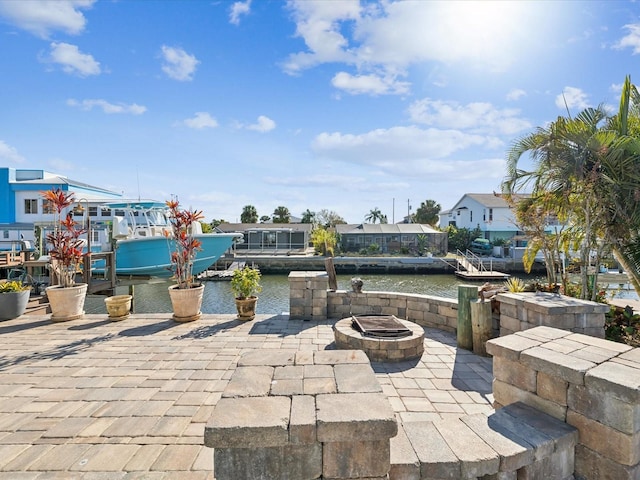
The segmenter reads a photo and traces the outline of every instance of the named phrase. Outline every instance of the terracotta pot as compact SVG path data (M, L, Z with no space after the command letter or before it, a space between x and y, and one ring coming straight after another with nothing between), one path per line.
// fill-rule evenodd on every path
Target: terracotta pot
M256 306L258 299L257 295L243 299L237 298L235 299L238 315L238 319L245 321L253 320L255 317Z
M191 288L181 289L176 285L169 286L169 293L173 308L173 320L180 322L187 322L196 320L200 318L201 314L200 308L201 308L204 289L204 285L202 284Z
M16 318L22 315L25 311L29 301L30 295L30 289L18 292L10 292L0 293L0 320L7 320Z
M130 295L115 295L104 299L107 311L111 320L116 321L124 320L129 316L133 297Z
M87 286L86 282L70 287L50 286L45 289L52 312L51 320L55 322L72 320L80 318L84 315L84 305L86 296Z

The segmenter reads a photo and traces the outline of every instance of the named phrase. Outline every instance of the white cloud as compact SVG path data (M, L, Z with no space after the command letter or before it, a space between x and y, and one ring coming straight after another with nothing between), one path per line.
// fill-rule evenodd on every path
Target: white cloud
M286 73L294 74L323 63L342 63L353 66L357 73L351 73L352 77L334 77L334 83L348 80L348 86L356 84L356 79L371 82L370 73L382 71L393 78L405 76L411 66L428 62L438 62L432 67L460 65L492 72L502 72L521 58L531 43L528 39L534 26L541 35L552 29L558 8L542 9L533 2L496 2L492 1L474 2L390 2L362 3L357 1L333 2L302 0L290 0L288 4L296 25L296 35L304 40L307 49L289 55L283 66ZM379 94L381 85L364 88L355 85L353 90ZM403 94L409 86L405 83L403 87L393 93Z
M187 53L181 48L167 46L163 44L162 49L162 55L164 62L162 69L170 78L181 81L188 81L192 80L197 66L200 62L196 58L196 57Z
M515 101L527 95L527 91L520 89L513 89L507 93L506 99L510 101Z
M53 42L50 46L51 51L47 61L61 65L64 72L70 74L75 74L84 77L92 75L97 75L101 73L100 63L94 60L91 55L80 52L77 46L62 42L59 43Z
M0 160L15 163L21 163L25 161L24 157L19 154L16 148L12 147L0 139Z
M382 77L374 74L364 75L352 75L346 72L339 72L333 77L332 82L334 87L345 91L351 94L370 94L374 95L395 94L401 94L408 93L410 84L407 82L398 81L393 77Z
M260 115L257 120L257 123L245 126L247 129L257 131L263 133L270 131L276 128L276 122L269 118L263 115Z
M73 99L67 99L67 105L87 111L92 110L94 107L101 108L105 114L127 114L140 115L146 112L147 108L137 104L125 104L121 102L114 104L102 99L87 99L80 101Z
M531 128L531 124L526 120L519 117L520 113L519 109L499 109L487 102L476 102L463 105L453 101L443 101L426 98L415 102L408 108L411 119L415 122L441 128L451 128L465 130L475 133L494 133L500 135L510 135Z
M247 0L243 2L241 1L234 2L230 8L230 12L229 19L230 23L235 25L239 25L241 16L248 15L250 12L251 0Z
M341 23L358 19L360 15L360 6L358 0L350 0L338 2L312 1L300 1L294 0L287 4L291 10L296 26L296 36L303 39L309 51L292 54L283 66L287 73L293 74L325 62L345 61L352 64L356 58L352 52L347 51L349 41L340 33Z
M5 0L0 2L0 16L5 17L13 24L41 38L48 38L53 31L61 31L68 34L77 35L85 29L86 19L80 10L90 8L95 0L58 0L54 1L48 0Z
M621 38L618 42L614 44L613 48L618 49L631 48L633 55L640 54L640 24L628 24L623 27L628 31L628 34Z
M383 168L391 169L410 164L416 165L427 160L445 159L454 153L472 147L487 147L492 148L500 142L494 137L470 134L466 134L457 130L421 129L414 126L375 130L359 135L336 133L322 133L316 136L312 144L313 149L319 156L359 164L368 164Z
M185 119L183 122L187 127L195 129L214 128L218 127L218 122L209 113L205 112L197 112L193 118Z
M574 108L580 110L590 107L588 100L588 95L579 88L567 86L564 89L563 93L556 96L555 104L559 108L565 110Z

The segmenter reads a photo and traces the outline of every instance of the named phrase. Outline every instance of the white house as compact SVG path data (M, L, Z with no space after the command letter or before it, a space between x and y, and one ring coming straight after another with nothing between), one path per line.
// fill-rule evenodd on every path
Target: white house
M476 193L469 193L464 195L452 208L439 213L439 226L443 229L450 225L471 230L478 228L483 232L484 238L494 241L499 238L504 239L512 239L519 231L515 223L515 217L511 209L501 194L493 193L488 194Z

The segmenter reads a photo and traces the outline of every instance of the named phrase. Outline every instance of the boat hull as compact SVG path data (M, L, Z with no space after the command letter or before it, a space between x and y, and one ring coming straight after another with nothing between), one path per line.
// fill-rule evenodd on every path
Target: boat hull
M117 240L116 249L116 274L123 276L146 276L167 278L172 276L170 259L171 253L176 248L173 240L159 236L142 238ZM232 246L233 242L239 235L235 234L213 233L215 234L202 234L194 236L201 242L202 250L198 251L193 266L193 276L204 271L212 265Z

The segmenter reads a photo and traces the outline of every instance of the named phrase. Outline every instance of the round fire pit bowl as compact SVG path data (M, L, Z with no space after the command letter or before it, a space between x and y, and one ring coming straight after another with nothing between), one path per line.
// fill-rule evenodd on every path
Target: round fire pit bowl
M412 322L400 319L395 319L410 331L410 335L395 337L377 337L366 335L353 327L354 317L340 319L333 327L335 342L338 349L355 349L364 351L370 361L381 362L397 362L420 358L424 351L424 331L422 327Z

